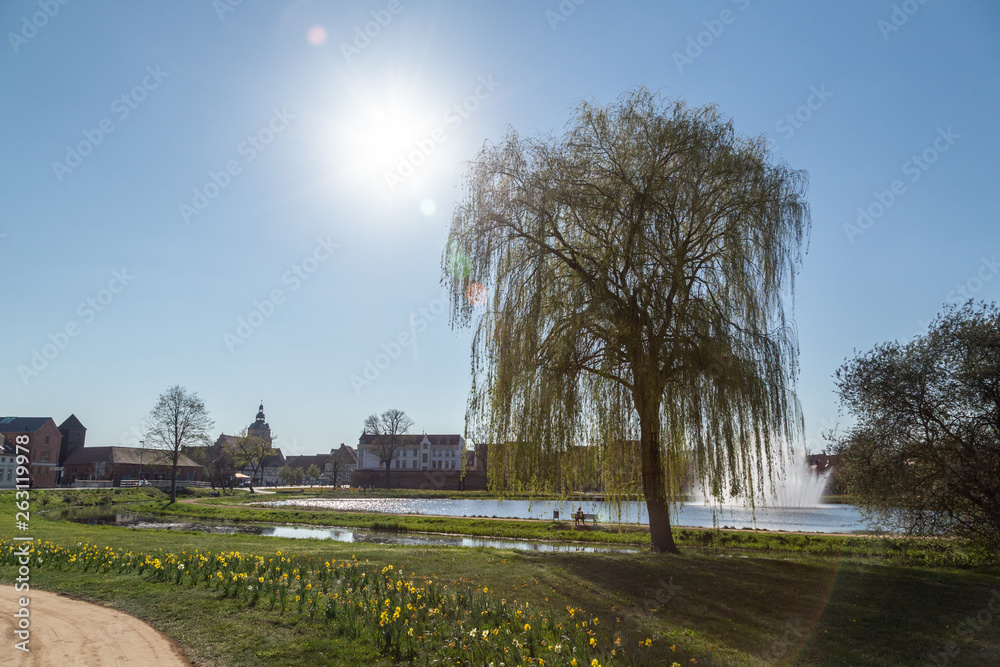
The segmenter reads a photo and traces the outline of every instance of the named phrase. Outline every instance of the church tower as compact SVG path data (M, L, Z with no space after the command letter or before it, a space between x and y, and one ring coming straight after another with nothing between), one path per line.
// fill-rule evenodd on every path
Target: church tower
M269 443L271 442L271 435L269 426L266 422L262 403L261 402L256 418L255 422L248 427L247 432L249 436L255 436Z

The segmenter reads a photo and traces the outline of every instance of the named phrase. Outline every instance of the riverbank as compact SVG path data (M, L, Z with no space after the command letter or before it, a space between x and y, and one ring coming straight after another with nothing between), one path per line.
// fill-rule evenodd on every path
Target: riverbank
M247 506L262 499L249 496L234 498L189 499L174 504L164 501L135 504L129 508L134 512L203 520L352 528L378 531L423 533L605 545L648 549L650 544L648 527L631 524L606 523L581 527L570 521L522 519L466 518L405 514L391 514L258 506ZM678 546L710 550L782 553L831 557L849 557L886 565L961 568L984 567L997 564L997 556L952 540L778 532L756 530L732 530L674 527L673 534Z
M680 557L645 554L545 554L445 547L411 548L247 536L137 530L75 524L32 514L32 536L77 552L92 543L95 556L166 552L192 559L195 550L215 566L215 554L221 554L232 569L235 558L310 558L312 562L355 563L372 578L392 564L399 580L476 599L444 610L449 613L474 612L483 601L525 610L517 638L548 623L572 627L586 619L601 665L686 664L694 657L701 665L830 664L900 665L926 663L956 642L950 664L987 664L989 656L1000 654L1000 638L993 632L957 633L963 621L987 606L1000 582L996 570L888 566L853 556L686 546ZM173 583L179 569L166 579L151 569L142 574L79 559L71 565L47 560L31 567L31 586L73 594L141 617L176 641L200 665L392 664L393 656L380 651L378 617L353 636L323 614L292 603L271 606L264 594L254 603L250 591L199 582ZM463 635L419 647L418 665L449 649L448 642L469 642L473 626L479 632L477 649L483 647L482 630L492 627L480 619L463 619ZM0 524L0 540L13 536L13 505L0 493L0 514L12 518ZM566 655L535 642L536 654L548 664L570 664ZM11 582L17 570L0 565L0 580ZM628 645L628 660L611 652ZM67 505L53 496L45 506ZM35 492L33 511L43 499ZM638 654L638 641L650 643ZM169 562L160 554L161 569Z

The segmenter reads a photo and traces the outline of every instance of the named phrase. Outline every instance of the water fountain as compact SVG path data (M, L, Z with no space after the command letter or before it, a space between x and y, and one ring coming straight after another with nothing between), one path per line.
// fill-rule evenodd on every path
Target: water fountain
M764 492L755 496L755 505L771 508L813 508L818 507L833 468L820 472L807 463L805 455L801 453L793 453L786 449L781 454L772 477L763 479L761 485L754 481L754 487L757 491L762 487ZM691 496L692 502L703 504L715 504L714 499L707 498L699 484L692 489ZM721 504L728 507L749 507L749 498L743 495L729 498Z

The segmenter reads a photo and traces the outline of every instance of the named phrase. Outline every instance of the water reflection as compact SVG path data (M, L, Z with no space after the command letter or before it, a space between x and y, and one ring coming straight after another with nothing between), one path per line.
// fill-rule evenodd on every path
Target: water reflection
M375 498L295 499L263 502L254 504L276 507L294 506L309 509L466 517L551 519L555 510L565 520L581 506L585 513L596 514L599 521L648 525L648 514L644 503L629 502L616 506L610 503L590 501L579 502L557 501ZM714 509L702 503L689 502L680 505L678 514L671 517L675 526L710 528L714 526L763 530L838 533L850 534L870 530L854 506L837 504L821 504L814 507L802 508L759 507L754 510L743 507L724 506Z
M622 548L613 546L551 543L497 538L415 534L336 527L313 527L282 525L267 525L205 521L180 521L158 517L119 512L112 512L105 508L86 508L61 510L50 515L55 518L96 525L117 525L140 529L151 529L208 532L220 534L244 534L297 539L320 539L351 543L389 545L478 547L543 552L584 552L588 553L607 552L636 553L636 549Z

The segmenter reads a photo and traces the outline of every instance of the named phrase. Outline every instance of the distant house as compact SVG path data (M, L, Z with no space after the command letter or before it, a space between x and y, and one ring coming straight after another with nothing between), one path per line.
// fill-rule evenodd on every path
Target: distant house
M279 448L274 448L273 453L264 458L257 472L256 480L253 480L254 483L266 485L277 485L283 483L279 474L280 469L288 463ZM243 472L248 475L252 475L252 469L248 465Z
M59 479L59 465L61 446L63 436L53 420L48 417L2 417L0 421L0 432L8 443L15 446L15 454L19 436L28 442L24 446L29 452L29 475L34 487L49 488L56 486Z
M485 474L481 468L476 472L467 468L463 471L463 462L479 466L479 461L474 452L466 451L464 439L459 434L423 434L419 435L405 435L400 438L401 445L390 460L390 483L394 488L461 489L485 488ZM385 468L379 457L378 447L375 436L363 433L360 437L357 453L357 467L351 481L351 485L372 485L377 487L385 485Z
M355 449L341 443L340 447L336 449L332 449L330 454L324 467L323 474L324 479L330 483L338 486L350 483L352 475L357 466L357 453Z
M462 458L464 450L464 439L458 434L442 435L425 434L421 435L404 435L399 437L400 445L390 462L391 469L412 470L460 470L462 466ZM365 433L360 436L357 454L357 470L384 470L384 464L380 461L378 447L375 436Z
M172 469L170 452L162 450L112 446L110 447L91 447L81 448L71 454L65 461L64 481L71 484L78 481L110 481L114 487L120 487L122 481L144 480L157 481L170 481ZM180 486L187 482L198 482L205 481L204 468L182 453L178 458L177 477Z
M287 463L279 448L274 450L272 454L264 458L257 472L253 470L252 466L246 465L240 472L251 477L251 484L275 485L281 481L277 471ZM271 446L273 441L270 428L266 420L262 403L261 403L254 422L247 427L247 436L259 438ZM222 433L216 441L216 445L233 445L238 441L239 437Z
M306 477L307 482L319 482L330 455L321 454L319 455L291 456L286 457L286 464L292 468L300 468L305 473L310 466L314 465L320 470L320 476L312 480Z
M5 436L0 435L0 489L13 489L16 485L16 470L17 466L16 461L15 448L12 443L8 443Z
M61 423L58 428L62 436L62 444L59 459L60 466L63 464L70 454L85 446L86 431L87 430L75 415L71 414L68 418Z

